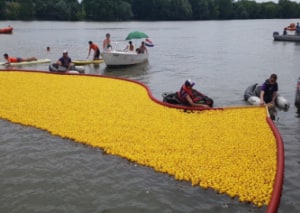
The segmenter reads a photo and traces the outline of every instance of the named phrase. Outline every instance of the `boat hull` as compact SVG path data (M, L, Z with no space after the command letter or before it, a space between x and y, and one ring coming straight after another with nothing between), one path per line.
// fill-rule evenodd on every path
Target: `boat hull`
M149 53L139 54L135 52L131 52L115 51L105 51L102 53L102 57L104 61L107 66L123 66L139 64L148 61Z
M11 27L6 27L4 28L0 28L0 34L11 34L13 32L13 28Z
M296 35L289 35L291 34L283 35L279 35L279 33L278 32L274 32L273 35L274 41L287 41L296 42L300 42L300 35L294 34Z

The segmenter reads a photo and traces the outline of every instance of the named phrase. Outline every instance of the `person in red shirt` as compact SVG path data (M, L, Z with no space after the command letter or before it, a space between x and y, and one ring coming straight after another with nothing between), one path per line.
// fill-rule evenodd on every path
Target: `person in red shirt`
M11 57L6 53L5 52L4 57L7 62L7 64L13 63L17 63L27 61L35 61L38 59L34 57L27 58L15 57Z
M98 45L97 45L91 41L87 42L89 43L89 50L87 59L90 55L92 49L94 52L93 60L99 59L100 53L100 51Z
M201 107L208 108L212 107L213 103L213 100L209 98L205 95L194 89L193 90L193 86L196 84L190 80L186 80L185 82L177 93L177 96L181 103L184 105L195 107Z

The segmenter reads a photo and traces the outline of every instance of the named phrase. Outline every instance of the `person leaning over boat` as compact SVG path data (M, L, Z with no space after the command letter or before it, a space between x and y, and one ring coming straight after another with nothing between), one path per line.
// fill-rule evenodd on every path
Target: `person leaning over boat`
M138 54L141 54L148 53L148 51L145 45L145 42L143 41L142 40L141 45L138 49L137 47L137 50L136 50Z
M110 34L108 33L107 32L106 37L103 42L103 48L104 52L106 50L110 50L108 49L112 48L110 38Z
M133 46L132 41L129 41L129 42L127 46L124 50L125 51L132 51L130 52L134 51L134 44Z
M15 63L17 63L27 61L35 61L38 59L34 57L27 58L15 57L8 57L10 56L6 53L3 55L5 59L7 62L6 64Z
M181 86L180 91L177 92L177 96L178 98L183 104L197 107L201 107L210 108L208 105L199 103L195 103L200 100L194 96L193 93L193 86L196 84L190 80L186 80L184 84Z
M94 52L93 60L99 59L100 53L100 51L98 45L97 45L91 41L87 42L89 43L89 50L87 58L90 56L90 53L92 49Z
M263 105L267 105L269 109L274 109L275 107L275 101L277 97L278 88L277 79L277 75L275 74L271 74L271 76L262 84L260 94L260 104Z
M68 55L68 51L66 50L63 51L63 56L61 58L60 57L56 63L57 64L60 66L64 67L68 69L70 69L75 65L72 62L71 58Z

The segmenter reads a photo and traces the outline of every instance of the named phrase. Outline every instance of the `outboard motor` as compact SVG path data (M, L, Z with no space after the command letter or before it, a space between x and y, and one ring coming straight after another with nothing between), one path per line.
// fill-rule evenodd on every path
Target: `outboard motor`
M279 34L279 32L275 31L274 33L273 31L273 36L278 36Z
M300 76L298 79L296 91L295 100L295 105L297 108L299 112L300 110Z

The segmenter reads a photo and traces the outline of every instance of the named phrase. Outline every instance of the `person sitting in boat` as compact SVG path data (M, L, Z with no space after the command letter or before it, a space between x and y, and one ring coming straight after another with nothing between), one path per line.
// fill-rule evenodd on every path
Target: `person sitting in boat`
M129 41L128 45L127 46L124 50L125 51L130 51L130 52L134 51L134 44L133 46L132 41Z
M60 58L59 59L56 63L58 65L64 67L68 69L70 69L75 65L72 62L71 58L68 55L68 51L66 50L63 51L63 56Z
M138 49L137 47L137 50L136 50L138 54L141 54L148 53L148 51L145 45L145 42L143 41L142 40L141 45Z
M87 58L90 56L91 50L95 51L94 52L93 60L95 60L99 59L100 53L100 51L98 45L97 45L91 41L87 42L89 43L89 50Z
M186 80L185 82L177 93L177 96L181 103L185 105L196 107L203 107L208 108L212 107L213 103L213 101L203 94L193 88L193 86L196 84L190 80ZM210 102L209 105L205 103L207 103L208 100Z
M283 33L283 35L287 35L287 28L284 28Z
M7 62L6 64L15 63L17 63L27 61L35 61L38 59L34 57L27 58L15 57L11 57L6 53L5 52L4 57Z
M260 94L260 104L268 106L268 109L271 110L275 110L275 101L277 97L278 88L277 79L277 75L275 74L271 74L271 76L262 84Z

